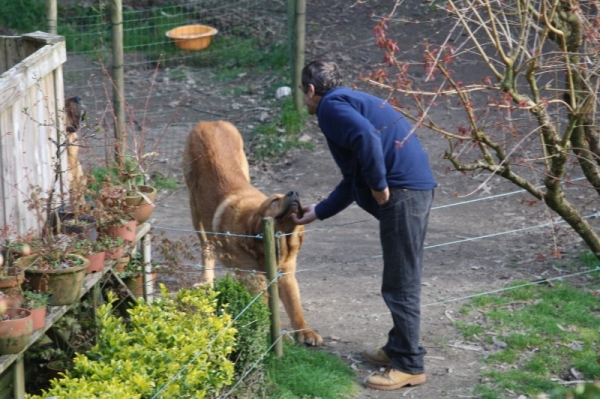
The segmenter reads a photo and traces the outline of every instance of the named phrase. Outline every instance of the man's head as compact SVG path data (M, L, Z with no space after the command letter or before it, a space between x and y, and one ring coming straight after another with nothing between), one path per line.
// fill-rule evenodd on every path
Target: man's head
M307 93L309 85L313 85L315 90L315 95L323 96L327 90L342 85L342 78L339 68L336 63L323 60L314 60L305 66L302 71L302 88L304 93Z
M323 60L314 60L306 65L302 71L302 83L300 88L304 94L303 97L304 102L307 106L309 114L315 114L319 102L322 96L330 89L342 85L342 78L339 68L336 63Z

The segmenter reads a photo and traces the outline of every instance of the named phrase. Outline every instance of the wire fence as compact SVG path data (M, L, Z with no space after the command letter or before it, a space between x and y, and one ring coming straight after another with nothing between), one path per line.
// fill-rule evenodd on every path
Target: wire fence
M563 280L600 272L600 267L589 267L587 270L566 274L559 270L562 274L558 276L545 278L507 287L481 292L476 292L454 298L445 299L420 305L423 308L446 305L450 303L464 301L474 298L487 295L493 295L525 287L548 283L554 281ZM517 234L536 229L541 229L564 223L562 220L556 222L544 223L506 231L483 235L466 239L426 246L426 250L448 245L452 245L511 234ZM226 398L235 393L236 388L260 365L263 358L270 352L277 342L287 335L302 331L303 330L283 330L280 336L272 338L272 344L250 368L240 375L230 389L218 398ZM376 256L363 257L349 261L319 265L303 269L297 269L294 273L313 272L319 269L328 268L336 264L359 264L372 259L381 258L381 254ZM330 324L316 326L312 328L327 327L335 325L356 323L356 320L389 314L388 312L378 314L358 315L348 318L343 321L337 321ZM204 234L230 237L234 239L262 239L262 235L236 235L230 233L203 231ZM306 229L303 234L309 234L315 231L341 229L346 228L349 224L366 223L367 219L361 221L325 227L320 229ZM492 195L475 200L477 201L494 200L521 193L522 189L497 195ZM444 210L450 207L470 204L474 200L467 200L453 204L434 207L433 210ZM194 230L154 226L153 228L159 230L198 233ZM255 297L252 302L258 299L276 280L268 282L264 290ZM201 270L203 265L189 264L187 265ZM286 235L281 233L276 236L276 243ZM256 273L260 274L264 272L254 270L250 271L241 270L243 272ZM585 218L597 217L596 213L585 216ZM241 314L237 314L234 319L239 319ZM279 278L286 273L281 273ZM161 390L167 388L162 386Z
M203 0L180 2L165 0L142 2L124 0L122 15L123 36L122 40L127 128L129 136L146 135L147 148L141 151L148 152L157 148L156 143L160 140L159 155L153 168L166 176L180 169L179 161L188 127L203 119L225 118L222 108L222 96L240 89L235 94L240 96L248 85L237 82L239 78L267 60L272 64L287 65L289 61L289 49L287 32L287 6L284 1L270 0ZM65 97L80 95L87 108L90 128L80 134L82 145L93 156L85 158L84 171L105 163L92 158L112 158L114 151L114 114L112 104L113 41L109 2L99 1L86 6L69 0L58 3L57 33L65 37L67 48L67 60L63 68ZM166 33L176 28L191 25L202 25L217 29L208 47L200 51L181 50ZM104 136L94 129L103 125ZM169 139L163 141L168 129ZM140 144L130 141L133 148Z

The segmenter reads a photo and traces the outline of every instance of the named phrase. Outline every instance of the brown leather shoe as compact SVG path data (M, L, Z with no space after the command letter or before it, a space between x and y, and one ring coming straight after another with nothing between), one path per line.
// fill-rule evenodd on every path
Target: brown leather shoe
M382 366L387 366L390 364L391 360L387 355L381 348L377 349L370 348L363 351L363 356L366 360L375 365Z
M379 390L394 390L409 385L413 386L424 383L426 380L426 375L424 374L413 375L404 373L400 371L388 367L382 376L374 375L367 378L366 385L369 388Z

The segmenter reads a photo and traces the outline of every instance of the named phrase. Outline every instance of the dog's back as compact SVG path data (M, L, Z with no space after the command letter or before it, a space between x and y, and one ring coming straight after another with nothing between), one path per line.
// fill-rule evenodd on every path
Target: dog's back
M198 202L191 205L202 213L200 218L205 228L211 229L212 218L223 199L233 192L250 188L249 167L243 148L243 141L241 135L235 126L228 122L223 121L199 122L188 135L184 152L183 163L184 176L190 193L190 202Z

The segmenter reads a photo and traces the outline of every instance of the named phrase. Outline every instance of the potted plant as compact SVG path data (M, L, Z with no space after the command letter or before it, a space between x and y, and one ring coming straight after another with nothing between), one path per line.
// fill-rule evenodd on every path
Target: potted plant
M96 241L92 241L85 239L76 242L74 247L77 252L90 261L86 272L89 273L99 272L103 271L106 257L106 250L112 250L112 244L113 240L108 236L102 236L102 239Z
M126 204L126 191L125 186L113 186L105 182L102 189L99 192L99 196L97 200L97 208L95 211L101 232L114 238L121 237L124 241L135 242L136 228L136 221Z
M15 354L19 353L28 345L33 329L33 323L31 313L28 309L18 308L16 309L4 309L0 316L0 355Z
M21 257L14 263L25 271L25 275L32 289L45 292L49 291L53 293L51 301L52 306L70 305L78 299L82 287L89 261L75 251L72 237L63 235L47 236L31 240L32 255Z
M143 287L144 281L143 276L145 272L145 265L142 259L141 253L137 252L131 256L129 261L125 266L123 271L119 272L119 276L132 293L138 297L142 297L144 293ZM161 266L157 264L151 264L151 272L150 279L153 284L157 277L157 273Z
M80 184L72 186L67 194L67 199L61 202L64 204L55 211L55 224L57 224L56 233L62 233L70 235L74 234L81 238L93 241L97 240L97 229L96 220L93 214L94 205L87 200L88 197L93 198L93 193L88 186Z
M125 252L124 240L120 237L113 238L109 235L100 235L99 240L105 248L105 260L112 260L122 258Z
M47 310L47 306L49 305L51 293L47 292L34 291L26 290L24 293L23 309L29 309L32 315L33 325L33 330L36 330L40 328L44 327Z
M14 265L15 261L22 256L26 256L31 254L31 249L29 245L25 243L12 241L7 239L0 247L0 293L2 293L2 299L8 308L20 308L23 300L23 294L21 289L21 285L25 279L24 271Z
M153 159L158 153L151 152L142 156L142 163L130 156L126 157L122 162L115 162L106 168L98 169L96 174L103 186L102 190L108 190L107 186L119 187L123 194L123 206L126 211L130 212L135 219L138 225L148 220L154 209L154 205L157 195L157 190L155 187L148 185L145 179L146 162Z

